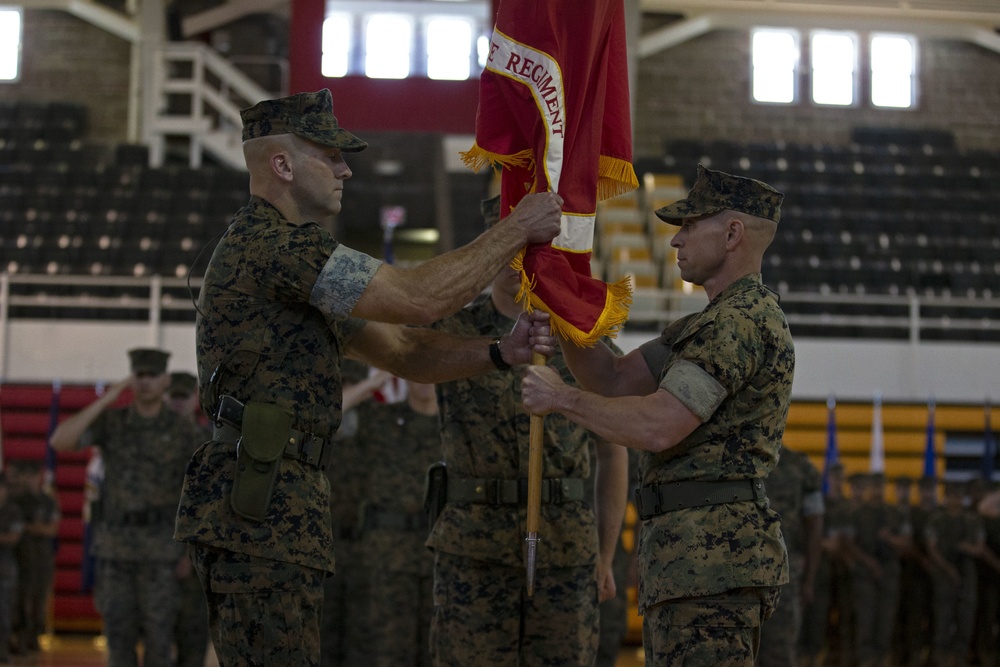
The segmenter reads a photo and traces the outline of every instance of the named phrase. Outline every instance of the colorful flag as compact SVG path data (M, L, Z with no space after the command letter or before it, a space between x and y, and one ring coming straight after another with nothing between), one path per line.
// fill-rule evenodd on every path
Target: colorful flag
M881 394L876 392L873 402L873 412L870 453L870 463L869 470L873 473L885 473L885 461L884 440L882 418L882 403Z
M827 402L828 413L827 436L827 442L822 482L822 490L824 495L827 495L829 491L829 478L831 470L839 461L836 436L835 399L832 395Z
M995 466L996 451L997 453L996 442L992 431L991 418L991 404L987 398L984 408L984 449L981 462L981 471L983 479L987 481L992 480Z
M632 166L631 129L623 0L500 0L487 63L481 76L475 144L462 158L475 172L487 164L501 169L501 218L529 192L557 191L564 200L561 233L549 244L527 245L512 263L522 275L521 298L528 309L537 307L551 314L552 330L581 346L590 346L606 335L614 335L627 319L632 292L627 278L610 285L590 276L597 201L634 191L639 185Z
M936 431L935 426L935 399L931 397L928 403L928 417L926 429L926 439L923 474L924 478L931 479L936 479L935 450Z

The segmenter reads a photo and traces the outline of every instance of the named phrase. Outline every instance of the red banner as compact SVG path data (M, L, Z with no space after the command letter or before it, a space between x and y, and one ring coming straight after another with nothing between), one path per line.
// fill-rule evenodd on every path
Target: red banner
M476 171L488 164L501 169L501 211L507 213L529 192L557 191L564 199L561 233L550 244L526 246L513 263L522 272L522 295L527 309L538 307L550 313L553 330L579 345L590 346L606 335L614 335L627 319L632 293L627 279L610 285L592 277L590 269L597 201L623 194L639 187L632 165L630 112L623 0L501 0L491 41L489 58L481 79L475 145L462 158Z

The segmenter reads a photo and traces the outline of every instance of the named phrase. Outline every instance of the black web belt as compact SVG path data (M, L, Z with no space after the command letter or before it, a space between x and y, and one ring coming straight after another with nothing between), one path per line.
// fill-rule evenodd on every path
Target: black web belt
M678 510L720 504L753 500L762 500L766 498L766 491L762 480L756 479L730 481L708 481L692 480L640 487L635 493L636 508L640 518L644 520L665 513Z
M500 504L523 505L527 502L528 481L524 478L513 479L451 478L447 479L447 502L467 502L487 504ZM543 504L559 504L572 501L582 501L584 497L584 480L580 478L544 478L541 487L541 500Z
M328 440L306 432L289 429L283 457L300 461L323 470L327 467L333 448ZM237 444L242 434L243 404L230 396L223 395L220 400L220 405L213 428L213 440L221 442Z

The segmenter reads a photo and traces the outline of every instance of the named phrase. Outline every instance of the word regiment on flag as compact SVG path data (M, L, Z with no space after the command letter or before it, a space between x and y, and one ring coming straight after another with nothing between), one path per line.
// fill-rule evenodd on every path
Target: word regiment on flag
M632 293L628 278L609 285L590 276L597 201L624 194L639 187L632 165L631 128L623 0L500 0L487 63L481 77L475 145L461 156L475 172L488 164L501 170L501 217L506 216L527 193L557 191L564 200L561 233L549 244L532 244L523 249L511 264L521 272L522 286L520 297L527 309L536 307L550 313L552 330L581 346L591 346L605 335L614 335L626 321Z

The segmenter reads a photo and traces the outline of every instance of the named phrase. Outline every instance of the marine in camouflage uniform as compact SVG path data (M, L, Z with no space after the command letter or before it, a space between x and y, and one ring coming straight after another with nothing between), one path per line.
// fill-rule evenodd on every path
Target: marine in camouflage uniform
M511 220L465 246L410 269L395 268L338 243L324 227L340 212L343 182L352 175L343 154L363 150L367 144L337 125L329 90L264 101L242 111L244 152L250 174L250 200L236 215L212 255L200 295L196 325L196 346L201 402L206 415L227 407L226 421L219 417L215 437L196 451L187 470L175 528L175 539L192 544L193 559L208 600L210 630L221 664L319 664L323 580L335 567L328 481L322 470L331 459L331 440L342 418L341 359L346 355L416 380L435 381L491 370L490 339L452 337L381 322L427 324L466 304L526 242L548 242L559 230L560 198L553 193L533 194L520 202ZM552 344L544 316L525 316L505 338L507 359L518 364L530 360L532 340L542 352ZM237 441L244 442L242 468L237 465Z
M178 568L186 556L184 546L173 540L173 523L186 465L193 451L204 437L192 423L167 408L162 398L170 380L166 373L167 352L139 349L130 351L133 376L112 386L103 396L59 425L49 440L57 450L99 446L106 469L99 506L92 519L93 540L90 549L97 559L95 605L102 616L108 648L108 664L112 667L135 665L137 660L136 645L141 640L145 667L171 667L175 622L179 603ZM134 398L128 408L111 408L124 389L131 384Z
M605 442L595 443L599 463L596 505L601 515L584 502L583 482L591 476L590 432L558 414L545 419L543 442L543 494L539 525L534 596L526 596L524 549L530 418L520 405L520 371L509 369L438 385L443 456L447 466L448 501L432 529L427 545L434 551L434 615L430 639L434 665L589 665L594 662L598 639L599 579L608 577L626 503L627 453ZM509 328L520 307L514 301L520 285L518 272L507 266L493 282L493 290L454 315L435 324L434 328L452 333L498 335ZM547 363L567 380L573 381L560 354ZM494 199L483 203L488 225L493 218Z
M365 454L367 467L361 512L361 533L357 548L359 557L366 562L367 598L356 602L352 607L357 622L366 628L365 641L350 664L378 667L394 667L400 665L425 666L430 664L429 633L433 608L432 599L433 556L424 544L428 531L428 520L423 508L425 475L429 466L441 457L440 424L434 386L407 382L407 400L389 404L370 402L360 406L358 441Z
M781 587L780 598L772 617L762 626L760 651L756 663L760 667L798 667L798 641L802 620L802 599L812 600L815 589L815 578L820 556L820 541L822 537L824 508L821 475L806 454L782 446L777 465L765 479L771 508L781 516L781 529L789 557L789 582Z
M208 617L205 593L188 557L179 580L180 600L175 628L176 660L177 667L204 667L209 640ZM167 400L172 410L186 418L200 430L199 445L211 439L211 428L202 423L197 392L198 380L193 374L185 372L172 372L170 376L170 384L167 391Z
M19 507L9 500L10 490L5 472L0 472L0 663L8 663L8 647L11 636L12 619L11 614L16 593L16 584L19 575L15 547L21 538L24 526L24 521Z
M43 489L42 466L39 461L20 461L11 465L13 489L12 502L19 506L24 520L24 531L16 549L18 563L17 600L14 624L15 646L21 651L39 651L38 636L45 631L49 599L55 568L55 551L54 540L58 534L58 528L61 515L57 499L50 493Z
M685 199L657 210L660 219L681 225L670 243L677 249L682 278L705 286L710 302L702 311L671 323L660 336L620 359L600 347L586 349L563 344L563 352L574 374L588 392L567 386L545 367L529 367L522 385L525 407L535 414L562 413L608 439L642 451L637 507L643 520L639 540L639 608L644 615L643 638L647 665L702 664L751 665L758 650L760 626L773 610L780 586L788 581L787 556L776 513L769 508L762 481L775 466L790 402L794 352L788 325L774 295L763 286L759 272L763 254L776 231L782 194L761 182L699 167L697 181Z
M979 603L977 607L977 640L976 644L981 665L1000 666L1000 517L981 515L986 547L979 563L978 579L979 585Z
M880 473L863 474L859 481L860 501L852 513L850 527L845 536L846 547L853 566L851 574L855 630L854 645L859 667L876 667L889 658L893 631L900 591L900 554L909 547L911 528L905 517L898 509L885 502L884 491L884 476Z
M933 567L929 560L926 544L926 528L929 517L937 505L937 482L932 478L921 478L918 483L918 503L910 507L909 518L912 534L911 547L903 555L901 567L900 632L902 639L902 657L900 664L916 667L924 664L932 636L932 588L931 575Z
M967 654L973 634L977 599L977 581L976 558L985 542L982 520L976 512L963 506L965 482L945 481L944 504L930 515L924 532L929 558L934 567L932 572L933 610L933 632L931 665L961 667L967 664Z

